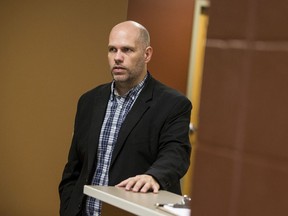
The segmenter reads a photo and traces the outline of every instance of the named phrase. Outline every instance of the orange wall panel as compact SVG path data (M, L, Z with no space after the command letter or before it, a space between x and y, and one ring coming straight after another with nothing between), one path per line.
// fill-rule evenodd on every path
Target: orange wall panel
M171 86L186 94L188 71L190 49L192 28L194 7L194 0L182 0L178 1L172 0L130 0L128 4L128 9L127 18L141 23L149 30L151 37L151 44L154 49L152 61L149 63L148 68L154 77L166 84Z

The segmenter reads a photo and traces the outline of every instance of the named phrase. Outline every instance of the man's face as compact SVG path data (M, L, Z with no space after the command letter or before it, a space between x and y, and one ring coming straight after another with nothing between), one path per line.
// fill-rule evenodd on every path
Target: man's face
M146 60L145 47L138 41L139 35L139 30L132 28L116 28L111 31L109 39L108 52L108 59L111 72L112 76L115 81L128 86L133 86L139 83L144 77L146 73Z

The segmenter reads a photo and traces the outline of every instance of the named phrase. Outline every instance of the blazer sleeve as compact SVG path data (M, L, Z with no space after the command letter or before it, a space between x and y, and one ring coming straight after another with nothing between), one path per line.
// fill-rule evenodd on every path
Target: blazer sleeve
M60 215L64 215L64 213L67 208L75 185L80 175L82 166L82 163L77 153L77 138L78 124L80 116L81 98L80 99L78 103L76 115L75 120L73 136L71 145L68 156L68 160L64 168L61 181L58 188L60 197Z
M189 139L189 130L190 116L192 108L191 102L184 96L179 96L170 102L170 110L164 125L162 128L160 135L158 152L157 159L146 173L156 178L160 185L161 189L168 190L172 187L176 185L179 181L185 174L189 168L190 162L191 147Z

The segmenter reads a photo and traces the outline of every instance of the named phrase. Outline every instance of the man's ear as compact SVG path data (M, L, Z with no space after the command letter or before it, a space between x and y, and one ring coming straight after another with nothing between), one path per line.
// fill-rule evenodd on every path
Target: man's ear
M145 50L145 63L147 63L151 60L153 52L153 48L150 46L148 46Z

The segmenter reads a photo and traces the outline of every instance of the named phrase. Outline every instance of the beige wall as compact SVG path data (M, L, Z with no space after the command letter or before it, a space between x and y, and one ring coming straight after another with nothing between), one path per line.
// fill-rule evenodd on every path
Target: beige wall
M58 215L58 208L59 202L57 188L67 156L70 142L77 100L82 93L96 85L110 80L110 74L106 65L107 49L107 38L110 28L116 23L126 19L128 0L66 1L15 1L1 0L0 5L0 124L0 176L0 215L10 216L25 215Z

